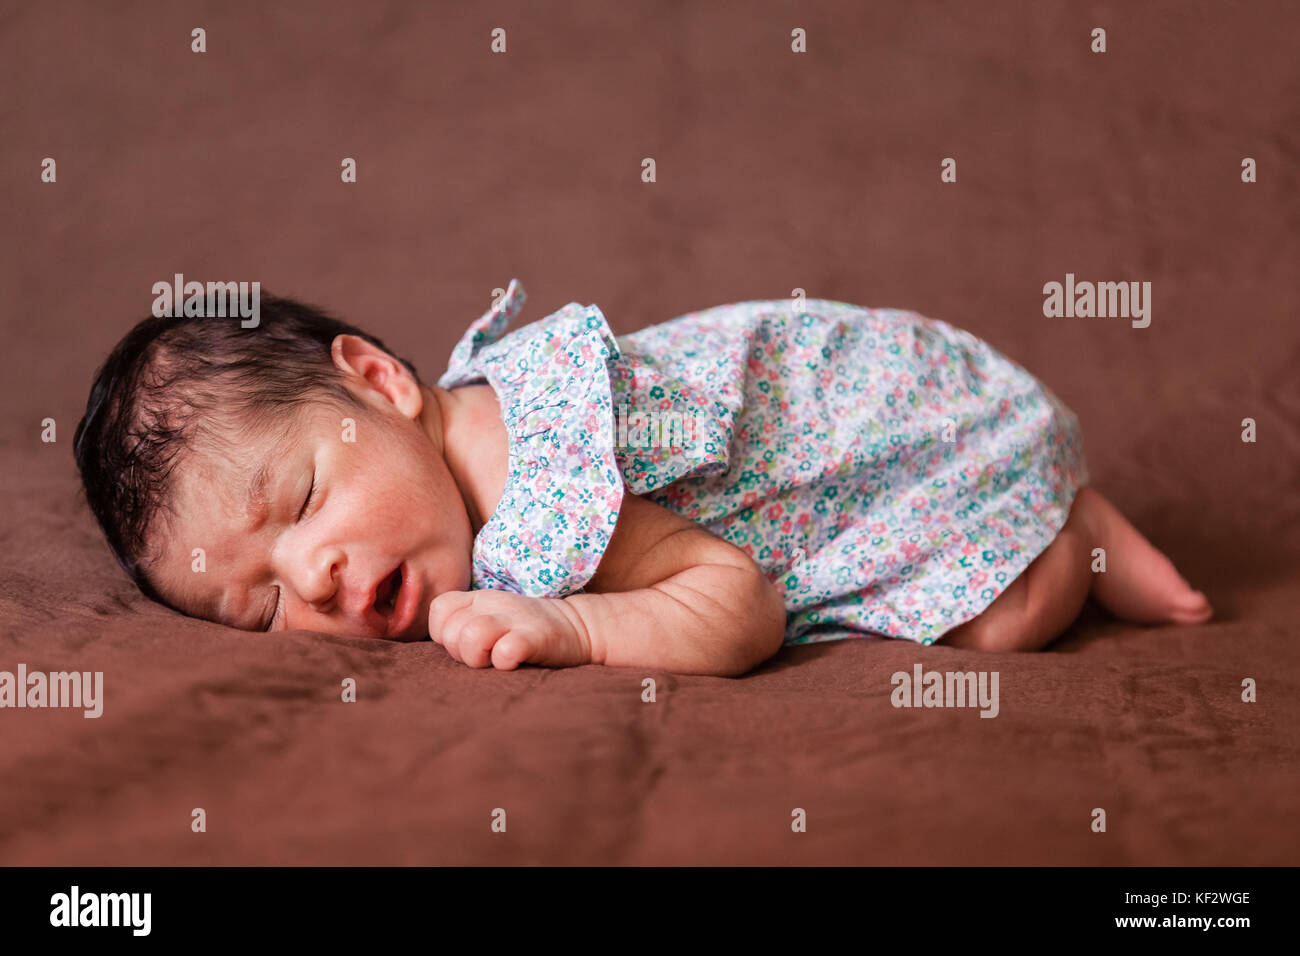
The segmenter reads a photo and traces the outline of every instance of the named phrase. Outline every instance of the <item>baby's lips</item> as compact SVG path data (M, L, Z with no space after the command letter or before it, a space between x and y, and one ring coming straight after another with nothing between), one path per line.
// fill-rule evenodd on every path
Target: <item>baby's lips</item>
M373 592L373 596L370 602L370 606L378 610L383 614L381 606L385 604L390 596L392 591L391 578L384 578L376 587Z

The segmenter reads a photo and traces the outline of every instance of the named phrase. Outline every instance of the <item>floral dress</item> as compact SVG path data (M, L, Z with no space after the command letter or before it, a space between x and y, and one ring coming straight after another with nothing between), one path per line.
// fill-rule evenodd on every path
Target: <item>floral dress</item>
M624 494L638 494L707 528L749 554L782 592L788 613L785 643L796 644L872 634L929 643L983 611L1054 540L1087 476L1076 416L1024 369L969 333L909 311L867 308L824 299L753 301L705 308L628 335L615 336L597 306L574 303L506 335L526 296L517 279L461 339L439 384L445 388L486 380L497 393L510 444L508 477L500 504L474 541L473 586L559 598L580 591L594 574L615 529Z

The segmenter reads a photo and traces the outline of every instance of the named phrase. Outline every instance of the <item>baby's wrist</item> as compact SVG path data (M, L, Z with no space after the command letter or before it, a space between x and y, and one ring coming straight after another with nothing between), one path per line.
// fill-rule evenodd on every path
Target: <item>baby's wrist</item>
M568 624L572 630L573 636L582 650L583 659L588 663L603 663L603 656L593 644L592 635L587 626L585 621L571 599L565 598L552 598L551 600L561 616Z

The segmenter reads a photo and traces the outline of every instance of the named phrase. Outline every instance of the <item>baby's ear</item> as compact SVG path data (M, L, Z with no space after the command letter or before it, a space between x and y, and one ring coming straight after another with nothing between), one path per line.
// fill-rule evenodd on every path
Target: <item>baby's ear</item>
M393 405L406 417L415 418L422 411L423 397L418 383L404 365L381 348L355 335L341 334L334 338L331 345L331 355L334 363L351 387L366 397Z

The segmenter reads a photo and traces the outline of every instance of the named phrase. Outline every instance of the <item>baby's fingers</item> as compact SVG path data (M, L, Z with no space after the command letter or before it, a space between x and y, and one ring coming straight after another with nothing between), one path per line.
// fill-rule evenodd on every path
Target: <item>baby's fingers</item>
M534 655L537 649L529 639L518 631L509 631L495 641L491 651L491 663L494 668L500 670L513 670L523 663L529 662L530 657Z
M452 617L461 611L471 606L474 598L474 591L446 591L436 597L431 603L429 610L428 626L430 637L436 642L446 646L444 635Z
M483 614L471 617L465 616L449 625L452 629L458 631L454 639L458 650L454 652L466 666L477 668L489 667L493 661L493 647L509 629L509 625L498 616L490 614Z

